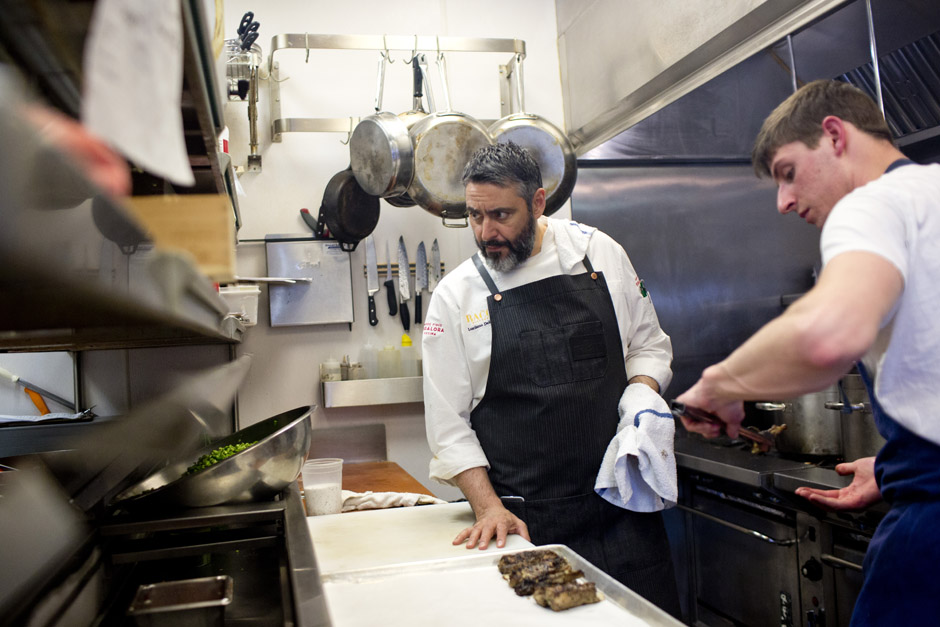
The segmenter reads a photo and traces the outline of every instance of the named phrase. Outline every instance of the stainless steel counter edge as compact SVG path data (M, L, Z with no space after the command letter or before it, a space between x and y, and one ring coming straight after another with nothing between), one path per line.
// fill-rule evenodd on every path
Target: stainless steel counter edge
M285 507L284 524L290 575L293 579L294 605L296 624L301 627L332 627L314 550L298 485L294 483L285 493Z
M832 470L818 467L799 460L785 459L772 454L752 454L745 448L724 446L695 437L680 437L674 441L677 467L700 472L759 488L768 489L775 488L792 492L797 487L804 485L834 489L846 486L845 479Z

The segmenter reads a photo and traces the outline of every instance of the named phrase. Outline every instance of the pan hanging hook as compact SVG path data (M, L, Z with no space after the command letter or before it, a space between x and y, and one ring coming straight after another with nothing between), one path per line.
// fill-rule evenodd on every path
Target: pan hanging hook
M416 33L414 36L414 43L411 56L409 59L402 61L407 64L411 64L417 54L418 42L418 37ZM387 45L386 47L386 53L388 52Z
M309 35L306 31L305 34L305 51L306 49L305 63L309 63L310 50L309 45Z
M341 140L341 144L345 145L349 144L354 127L354 118L350 116L349 121L349 129L347 134L347 138L345 141Z
M441 50L439 36L435 36L436 40L437 56L437 61L440 63L444 58L443 53Z
M385 61L390 64L395 62L391 57L389 49L387 43L387 35L383 33L383 46L384 50L380 54L385 60Z

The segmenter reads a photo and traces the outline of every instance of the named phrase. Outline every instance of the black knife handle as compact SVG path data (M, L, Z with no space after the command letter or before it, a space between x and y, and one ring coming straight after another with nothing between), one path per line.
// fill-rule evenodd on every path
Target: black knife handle
M376 326L378 323L375 300L374 295L370 293L368 297L369 322L371 326Z
M420 291L415 295L415 310L414 321L416 326L421 323L422 313L422 295Z
M400 317L405 331L410 331L410 316L407 304L408 302L404 301L400 304L399 309Z
M394 282L391 278L384 282L387 292L387 297L389 309L389 315L394 316L398 313L397 303L397 299Z

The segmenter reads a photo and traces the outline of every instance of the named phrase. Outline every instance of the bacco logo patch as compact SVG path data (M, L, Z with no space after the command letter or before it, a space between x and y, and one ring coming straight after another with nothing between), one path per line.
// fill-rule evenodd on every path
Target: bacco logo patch
M490 324L489 313L489 309L484 309L475 313L466 314L465 319L467 326L467 330L470 331L477 329Z

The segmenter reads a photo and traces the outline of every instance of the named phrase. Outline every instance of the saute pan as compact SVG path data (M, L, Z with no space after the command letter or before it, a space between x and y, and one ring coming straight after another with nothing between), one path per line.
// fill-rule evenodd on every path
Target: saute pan
M451 110L445 65L443 55L439 54L437 60L443 86L445 109L429 115L415 124L410 131L414 149L415 171L408 193L415 202L429 212L442 218L445 227L464 227L468 226L464 187L461 180L463 169L477 150L493 142L485 126L473 117Z
M339 241L342 249L349 252L354 251L359 242L371 233L378 223L380 210L378 197L367 193L359 184L350 167L332 176L325 189L320 210L319 222L324 223L329 229L331 236Z
M523 55L517 54L514 75L517 100L520 112L514 113L495 122L488 129L489 133L496 142L505 143L510 141L528 150L539 165L546 194L545 215L550 215L558 210L569 198L577 180L577 169L576 154L572 143L564 132L548 120L535 114L525 112L522 67Z
M406 191L412 180L414 169L413 148L408 127L403 119L393 113L381 111L384 86L385 65L388 57L383 55L379 65L377 93L375 105L375 113L361 120L354 130L349 142L351 168L356 180L365 192L371 195L382 197L398 196Z

